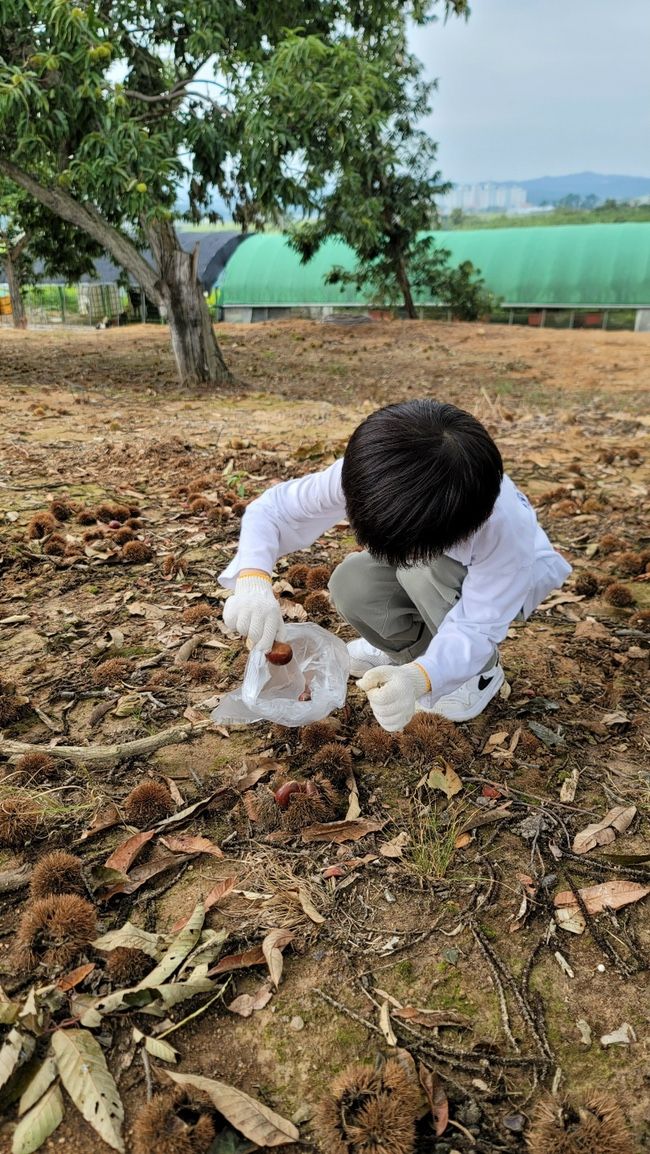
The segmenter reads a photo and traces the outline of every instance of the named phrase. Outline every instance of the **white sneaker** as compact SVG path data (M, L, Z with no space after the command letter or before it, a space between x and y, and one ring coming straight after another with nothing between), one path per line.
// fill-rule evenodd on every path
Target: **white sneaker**
M421 706L417 708L422 711L435 713L455 722L467 721L479 715L500 689L504 681L504 670L498 662L492 669L471 678L449 694L438 699L433 706L423 710Z
M350 660L350 677L361 677L368 671L381 665L395 665L394 660L384 652L373 646L363 638L359 638L347 643L347 647Z

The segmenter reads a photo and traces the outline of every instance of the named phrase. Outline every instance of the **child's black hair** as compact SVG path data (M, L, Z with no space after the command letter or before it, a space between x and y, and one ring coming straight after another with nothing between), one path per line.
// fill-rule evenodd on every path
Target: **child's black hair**
M343 457L342 483L349 521L358 541L374 558L396 567L425 563L474 533L489 518L502 485L503 465L499 450L483 425L472 415L452 405L426 398L387 406L371 414L353 433Z

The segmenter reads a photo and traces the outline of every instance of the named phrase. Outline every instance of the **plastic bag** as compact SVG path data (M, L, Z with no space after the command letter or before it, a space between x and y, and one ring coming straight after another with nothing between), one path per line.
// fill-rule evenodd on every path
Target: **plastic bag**
M220 724L249 723L265 720L292 727L323 719L345 703L349 670L349 658L345 642L314 623L287 624L283 638L292 645L293 659L285 666L272 665L261 651L252 651L249 656L242 685L238 690L224 696L212 714L212 719ZM310 689L312 699L303 701L297 700L306 687Z

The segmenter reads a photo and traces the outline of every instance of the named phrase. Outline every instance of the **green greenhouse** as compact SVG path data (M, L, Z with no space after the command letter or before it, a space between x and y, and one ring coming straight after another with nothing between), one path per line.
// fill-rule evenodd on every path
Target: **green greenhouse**
M533 324L544 324L548 314L563 314L567 325L587 313L587 323L607 325L608 316L618 311L636 315L637 327L646 327L650 305L650 223L611 224L447 231L431 234L440 246L449 249L454 266L468 259L480 271L487 287L500 301L500 312ZM334 312L383 304L349 285L326 284L326 275L333 266L354 269L354 254L342 241L328 240L313 259L304 265L282 234L262 234L249 237L232 255L220 277L220 302L225 320L255 321L292 315L321 316ZM422 295L417 302L423 309L441 304Z

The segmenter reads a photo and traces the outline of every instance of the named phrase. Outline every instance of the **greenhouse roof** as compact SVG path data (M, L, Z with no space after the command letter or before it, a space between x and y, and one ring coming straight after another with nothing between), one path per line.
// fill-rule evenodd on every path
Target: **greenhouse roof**
M650 305L650 222L499 229L464 230L430 233L441 247L449 248L454 266L468 259L480 270L487 287L509 307L641 307ZM327 241L312 260L305 265L281 234L252 235L233 253L221 277L223 306L282 307L314 305L364 305L370 303L369 295L352 287L325 284L326 273L337 264L348 270L355 268L353 250L337 239ZM427 295L419 297L419 304L434 303Z

